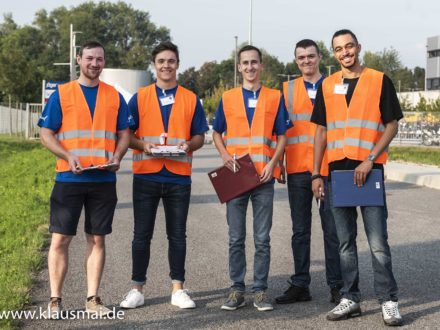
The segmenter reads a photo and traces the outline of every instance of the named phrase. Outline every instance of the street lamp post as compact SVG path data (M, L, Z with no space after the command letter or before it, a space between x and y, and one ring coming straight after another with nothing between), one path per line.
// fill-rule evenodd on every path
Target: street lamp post
M249 37L248 44L251 45L252 45L252 8L253 0L250 0L250 8L249 25Z
M69 59L69 63L52 63L55 65L66 65L70 66L70 80L74 80L77 78L76 75L76 34L83 33L80 31L73 31L73 24L70 24L70 44Z
M335 66L333 65L328 65L326 66L328 70L328 76L332 75L331 74L331 68Z
M234 87L238 86L237 85L237 48L238 36L235 36L235 47L234 64Z

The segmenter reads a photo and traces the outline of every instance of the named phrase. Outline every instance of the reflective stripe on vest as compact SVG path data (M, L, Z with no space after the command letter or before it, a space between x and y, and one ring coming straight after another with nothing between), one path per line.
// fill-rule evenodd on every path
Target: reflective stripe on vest
M346 127L345 126L364 128L375 130L380 131L378 132L383 132L385 128L383 124L372 121L356 119L348 119L347 124L346 126L344 121L327 122L327 130L341 129Z
M322 90L326 106L327 124L327 146L329 161L331 162L346 158L362 161L366 159L374 147L381 137L385 129L382 120L379 106L382 88L383 73L368 68L364 68L357 83L348 107L345 99L345 95L334 94L334 87L342 81L342 74L340 71L327 78L323 83ZM375 163L385 163L387 158L387 153L385 150L375 161Z
M287 140L287 144L291 145L294 144L302 143L306 142L310 142L309 137L308 135L304 135L300 136L297 136L288 138Z
M137 154L133 154L133 161L152 160L156 160L160 158L160 157L151 156L146 154L147 153L141 153ZM192 157L190 156L186 155L184 156L180 156L172 157L172 160L178 162L187 163L191 164L192 162Z
M60 129L55 135L62 147L71 153L77 155L83 168L95 165L105 164L112 158L116 147L117 135L117 120L120 102L119 94L113 87L102 82L99 82L97 93L93 119L90 112L87 102L78 81L73 81L59 86L60 103L62 114L62 123ZM57 157L56 168L58 172L70 171L70 166L66 160Z
M80 138L92 138L92 131L93 133L93 137L98 138L102 138L110 140L117 140L117 134L116 134L112 132L105 131L101 131L83 130L73 130L69 131L65 131L61 133L56 134L57 139L60 141L69 139Z
M277 142L263 136L252 136L251 139L251 143L254 144L262 144L266 145L271 148L276 148ZM247 138L227 138L225 142L226 147L227 146L236 145L248 145L249 143L249 139Z
M138 108L140 121L138 130L135 133L136 137L146 142L157 144L174 145L192 139L190 134L192 120L195 112L197 98L195 94L179 85L177 88L169 119L168 130L166 139L162 139L161 136L165 132L159 103L156 91L156 85L154 84L142 88L138 92ZM188 176L191 175L192 151L185 156L173 157L154 157L146 154L141 150L133 150L133 173L140 174L159 173L164 167L169 171L175 174Z
M69 152L79 157L98 157L107 158L109 159L113 157L113 152L109 152L104 150L100 150L82 149L70 149Z

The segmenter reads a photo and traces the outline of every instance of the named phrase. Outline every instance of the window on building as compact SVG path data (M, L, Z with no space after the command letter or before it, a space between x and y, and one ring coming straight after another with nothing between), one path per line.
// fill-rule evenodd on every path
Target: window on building
M433 51L428 51L428 57L431 58L436 57L440 57L440 50L431 50Z
M440 78L434 78L432 79L428 79L427 82L427 89L430 90L440 90Z

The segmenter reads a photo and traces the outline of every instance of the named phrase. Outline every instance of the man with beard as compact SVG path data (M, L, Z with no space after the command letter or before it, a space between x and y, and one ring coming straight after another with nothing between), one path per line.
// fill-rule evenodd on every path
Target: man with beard
M341 70L326 78L318 91L311 120L318 125L315 135L314 156L314 169L312 175L312 189L316 198L322 198L321 191L325 188L320 173L320 169L325 149L327 148L330 176L334 170L354 170L353 182L358 186L363 186L370 171L374 168L382 171L387 158L389 144L397 132L399 119L403 117L394 86L389 78L381 72L361 66L359 58L361 47L355 35L349 30L341 30L334 33L332 40L333 54L340 64ZM400 325L403 321L398 309L397 296L398 290L392 269L392 264L387 231L387 209L385 201L384 206L361 206L360 208L371 253L374 278L374 289L382 309L383 320L386 325ZM360 300L358 259L356 242L357 230L357 207L336 207L332 206L339 243L339 250L342 274L344 285L341 290L342 298L340 304L327 314L327 319L333 321L361 315ZM329 184L329 193L331 198L331 184Z
M112 87L98 80L105 63L105 49L99 42L91 41L82 46L77 57L80 73L79 79L59 86L57 91L52 94L38 124L41 128L41 140L43 145L57 156L56 167L56 180L50 200L50 222L49 231L53 234L48 255L48 262L51 296L48 306L48 318L60 318L62 309L61 300L62 288L68 267L68 251L70 243L76 232L83 205L85 209L85 229L87 245L86 254L87 294L86 311L101 316L109 315L112 311L104 306L98 294L105 261L105 235L112 233L112 221L117 200L116 189L116 172L128 147L130 134L128 128L130 124L127 105L122 96Z

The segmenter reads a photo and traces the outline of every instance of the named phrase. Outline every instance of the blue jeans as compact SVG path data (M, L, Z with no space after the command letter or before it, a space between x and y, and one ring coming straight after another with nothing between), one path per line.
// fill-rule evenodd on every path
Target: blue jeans
M398 288L393 274L392 267L391 252L388 244L387 223L388 212L387 213L386 201L384 207L372 206L368 206L360 207L365 230L371 253L374 278L374 289L377 297L380 303L390 300L397 301ZM339 250L341 263L341 267L344 285L340 293L346 298L359 303L361 297L359 286L359 276L358 259L356 239L357 235L357 211L356 207L332 207L332 211L335 219L337 233L340 243ZM329 190L331 193L331 185L329 185Z
M134 178L133 183L134 236L132 243L132 260L133 264L132 273L132 282L135 284L144 285L146 281L146 274L149 263L150 255L150 245L153 235L156 216L158 205L161 198L163 203L165 214L167 238L169 242L168 257L170 272L170 276L173 282L185 282L186 234L186 225L190 199L191 189L191 185L182 185L170 183L162 183L152 182Z
M292 227L293 233L291 243L294 261L294 273L291 277L291 284L297 286L307 288L310 284L311 280L310 273L310 251L311 233L313 193L311 189L311 173L306 172L302 173L288 174L288 188L289 202L291 210ZM339 242L337 237L334 219L329 207L322 205L319 210L324 239L325 264L326 268L326 280L330 288L340 288L343 284L340 266L339 251Z
M232 200L227 203L227 220L229 228L229 273L231 281L233 282L232 289L244 292L245 288L246 260L245 249L246 227L246 214L249 198L252 202L253 214L253 234L255 247L254 262L254 282L252 288L254 292L266 290L268 286L267 283L270 264L270 232L272 225L273 208L274 186L272 183L267 183L248 192Z

